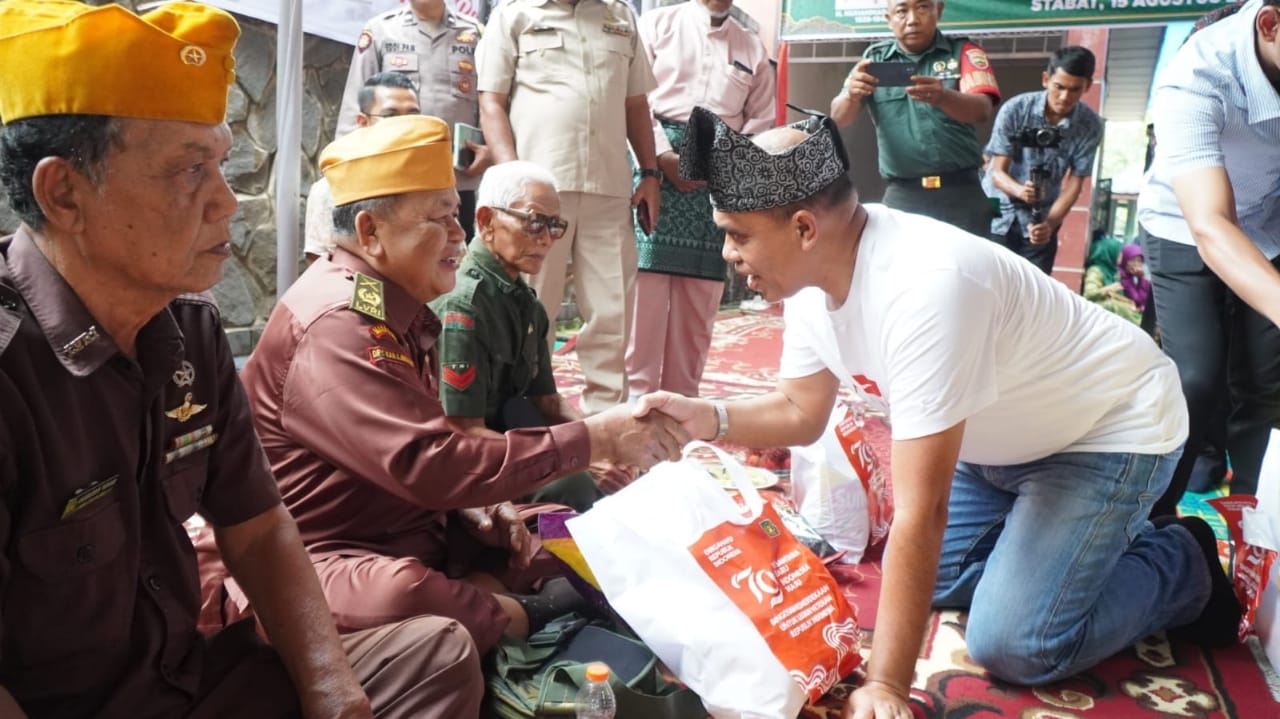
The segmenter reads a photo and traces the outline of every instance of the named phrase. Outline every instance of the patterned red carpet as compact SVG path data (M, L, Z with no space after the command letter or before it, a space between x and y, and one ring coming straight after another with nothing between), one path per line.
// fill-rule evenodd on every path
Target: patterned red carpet
M934 612L928 634L922 645L912 693L912 706L915 719L1136 719L1186 717L1196 719L1280 719L1280 701L1268 685L1267 675L1248 644L1223 650L1205 651L1195 646L1167 641L1163 633L1148 638L1138 645L1107 660L1093 670L1048 687L1033 689L1009 685L990 677L967 657L964 640L965 615L959 611ZM764 312L726 311L718 318L707 368L700 391L706 397L730 398L756 395L773 387L781 344L782 317L775 309ZM880 583L880 566L875 560L855 566L835 566L835 573L847 595L858 608L860 622L866 631L864 646L869 650ZM858 683L855 675L800 715L806 719L839 719L845 698ZM571 349L553 358L554 367L562 393L575 399L582 382L577 360ZM880 436L878 445L885 446L888 438ZM1203 512L1197 503L1190 511Z

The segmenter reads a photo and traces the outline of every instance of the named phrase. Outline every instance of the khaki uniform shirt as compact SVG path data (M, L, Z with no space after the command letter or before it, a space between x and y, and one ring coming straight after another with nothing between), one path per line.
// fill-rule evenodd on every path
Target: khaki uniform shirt
M982 148L973 125L956 121L934 106L910 99L904 87L883 87L862 101L876 125L880 174L887 178L914 178L980 168L982 164ZM962 37L951 37L938 33L932 46L919 56L908 55L893 39L874 43L867 48L862 57L873 61L910 62L916 65L915 74L946 77L943 86L966 93L990 95L998 102L1000 97L994 74L984 49Z
M421 559L429 568L442 566L444 510L482 506L517 498L556 478L586 468L591 451L583 422L513 431L498 439L467 436L450 431L438 395L437 339L441 324L431 311L398 286L385 281L362 260L338 246L329 257L317 260L281 298L241 376L252 404L254 420L286 504L296 520L305 545L313 552L366 552ZM369 302L353 303L355 281L382 283Z
M509 94L509 114L518 158L538 163L552 172L561 191L583 192L614 197L630 197L632 193L625 110L625 98L646 95L656 85L637 30L637 20L630 6L618 0L580 0L575 6L557 0L509 0L494 9L477 53L480 91Z
M122 354L23 229L0 241L0 598L0 682L31 718L185 716L199 685L206 646L195 626L201 598L194 552L182 522L198 511L214 527L238 524L279 505L279 495L257 439L216 307L205 298L180 298L146 324L137 336L136 361Z
M394 71L406 74L417 88L422 114L437 116L447 122L452 135L455 122L479 127L475 54L481 31L480 25L472 18L447 10L443 23L435 27L420 19L407 7L375 16L360 34L353 54L338 121L337 136L343 136L356 128L355 119L358 112L357 96L366 79L380 72ZM480 178L457 174L459 191L476 189Z
M477 238L458 271L457 285L454 290L431 303L431 307L442 320L443 328L439 341L443 372L440 395L446 415L457 417L483 418L490 429L501 428L500 414L503 403L510 398L545 396L557 393L546 338L549 326L547 315L533 290L521 279L511 280L489 248Z

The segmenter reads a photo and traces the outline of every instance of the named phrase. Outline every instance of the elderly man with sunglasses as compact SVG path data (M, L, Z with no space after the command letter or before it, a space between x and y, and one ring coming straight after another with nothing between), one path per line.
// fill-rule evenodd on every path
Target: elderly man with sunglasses
M521 277L538 273L553 244L564 236L569 223L560 217L561 206L554 176L539 164L515 160L491 168L480 184L477 198L476 235L458 271L455 289L430 304L444 325L438 342L442 366L440 399L450 425L458 432L489 437L516 428L561 425L582 417L558 392L551 369L550 350L545 340L550 320L532 288ZM595 463L589 471L566 475L526 496L525 500L563 503L584 512L601 494L630 480L630 475L609 463Z

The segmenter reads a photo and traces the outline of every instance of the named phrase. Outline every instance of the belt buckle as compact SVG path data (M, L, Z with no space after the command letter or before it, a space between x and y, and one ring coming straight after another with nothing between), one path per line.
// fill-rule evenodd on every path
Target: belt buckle
M939 189L942 185L942 180L941 176L935 175L933 176L926 176L921 178L921 187L925 189Z

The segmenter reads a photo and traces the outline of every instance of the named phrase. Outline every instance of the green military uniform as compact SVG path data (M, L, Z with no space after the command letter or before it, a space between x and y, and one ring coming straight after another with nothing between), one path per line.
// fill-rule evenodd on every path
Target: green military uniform
M930 216L984 237L989 233L991 210L977 177L982 163L982 146L973 125L956 121L935 106L909 98L904 87L882 87L862 101L876 127L880 172L889 182L883 203L897 209ZM987 94L999 102L999 91L984 50L964 37L949 37L939 32L930 48L920 55L907 54L894 39L870 44L862 57L875 62L914 62L916 75L941 76L944 87L966 93Z
M546 424L542 417L528 418L533 406L521 399L557 394L546 337L550 323L534 291L521 279L511 280L502 265L483 242L474 239L459 268L455 289L429 304L444 326L438 341L441 364L440 400L448 417L482 418L487 428L501 432L522 427ZM585 511L601 494L588 474L577 473L554 481L527 497L528 501L560 502Z

